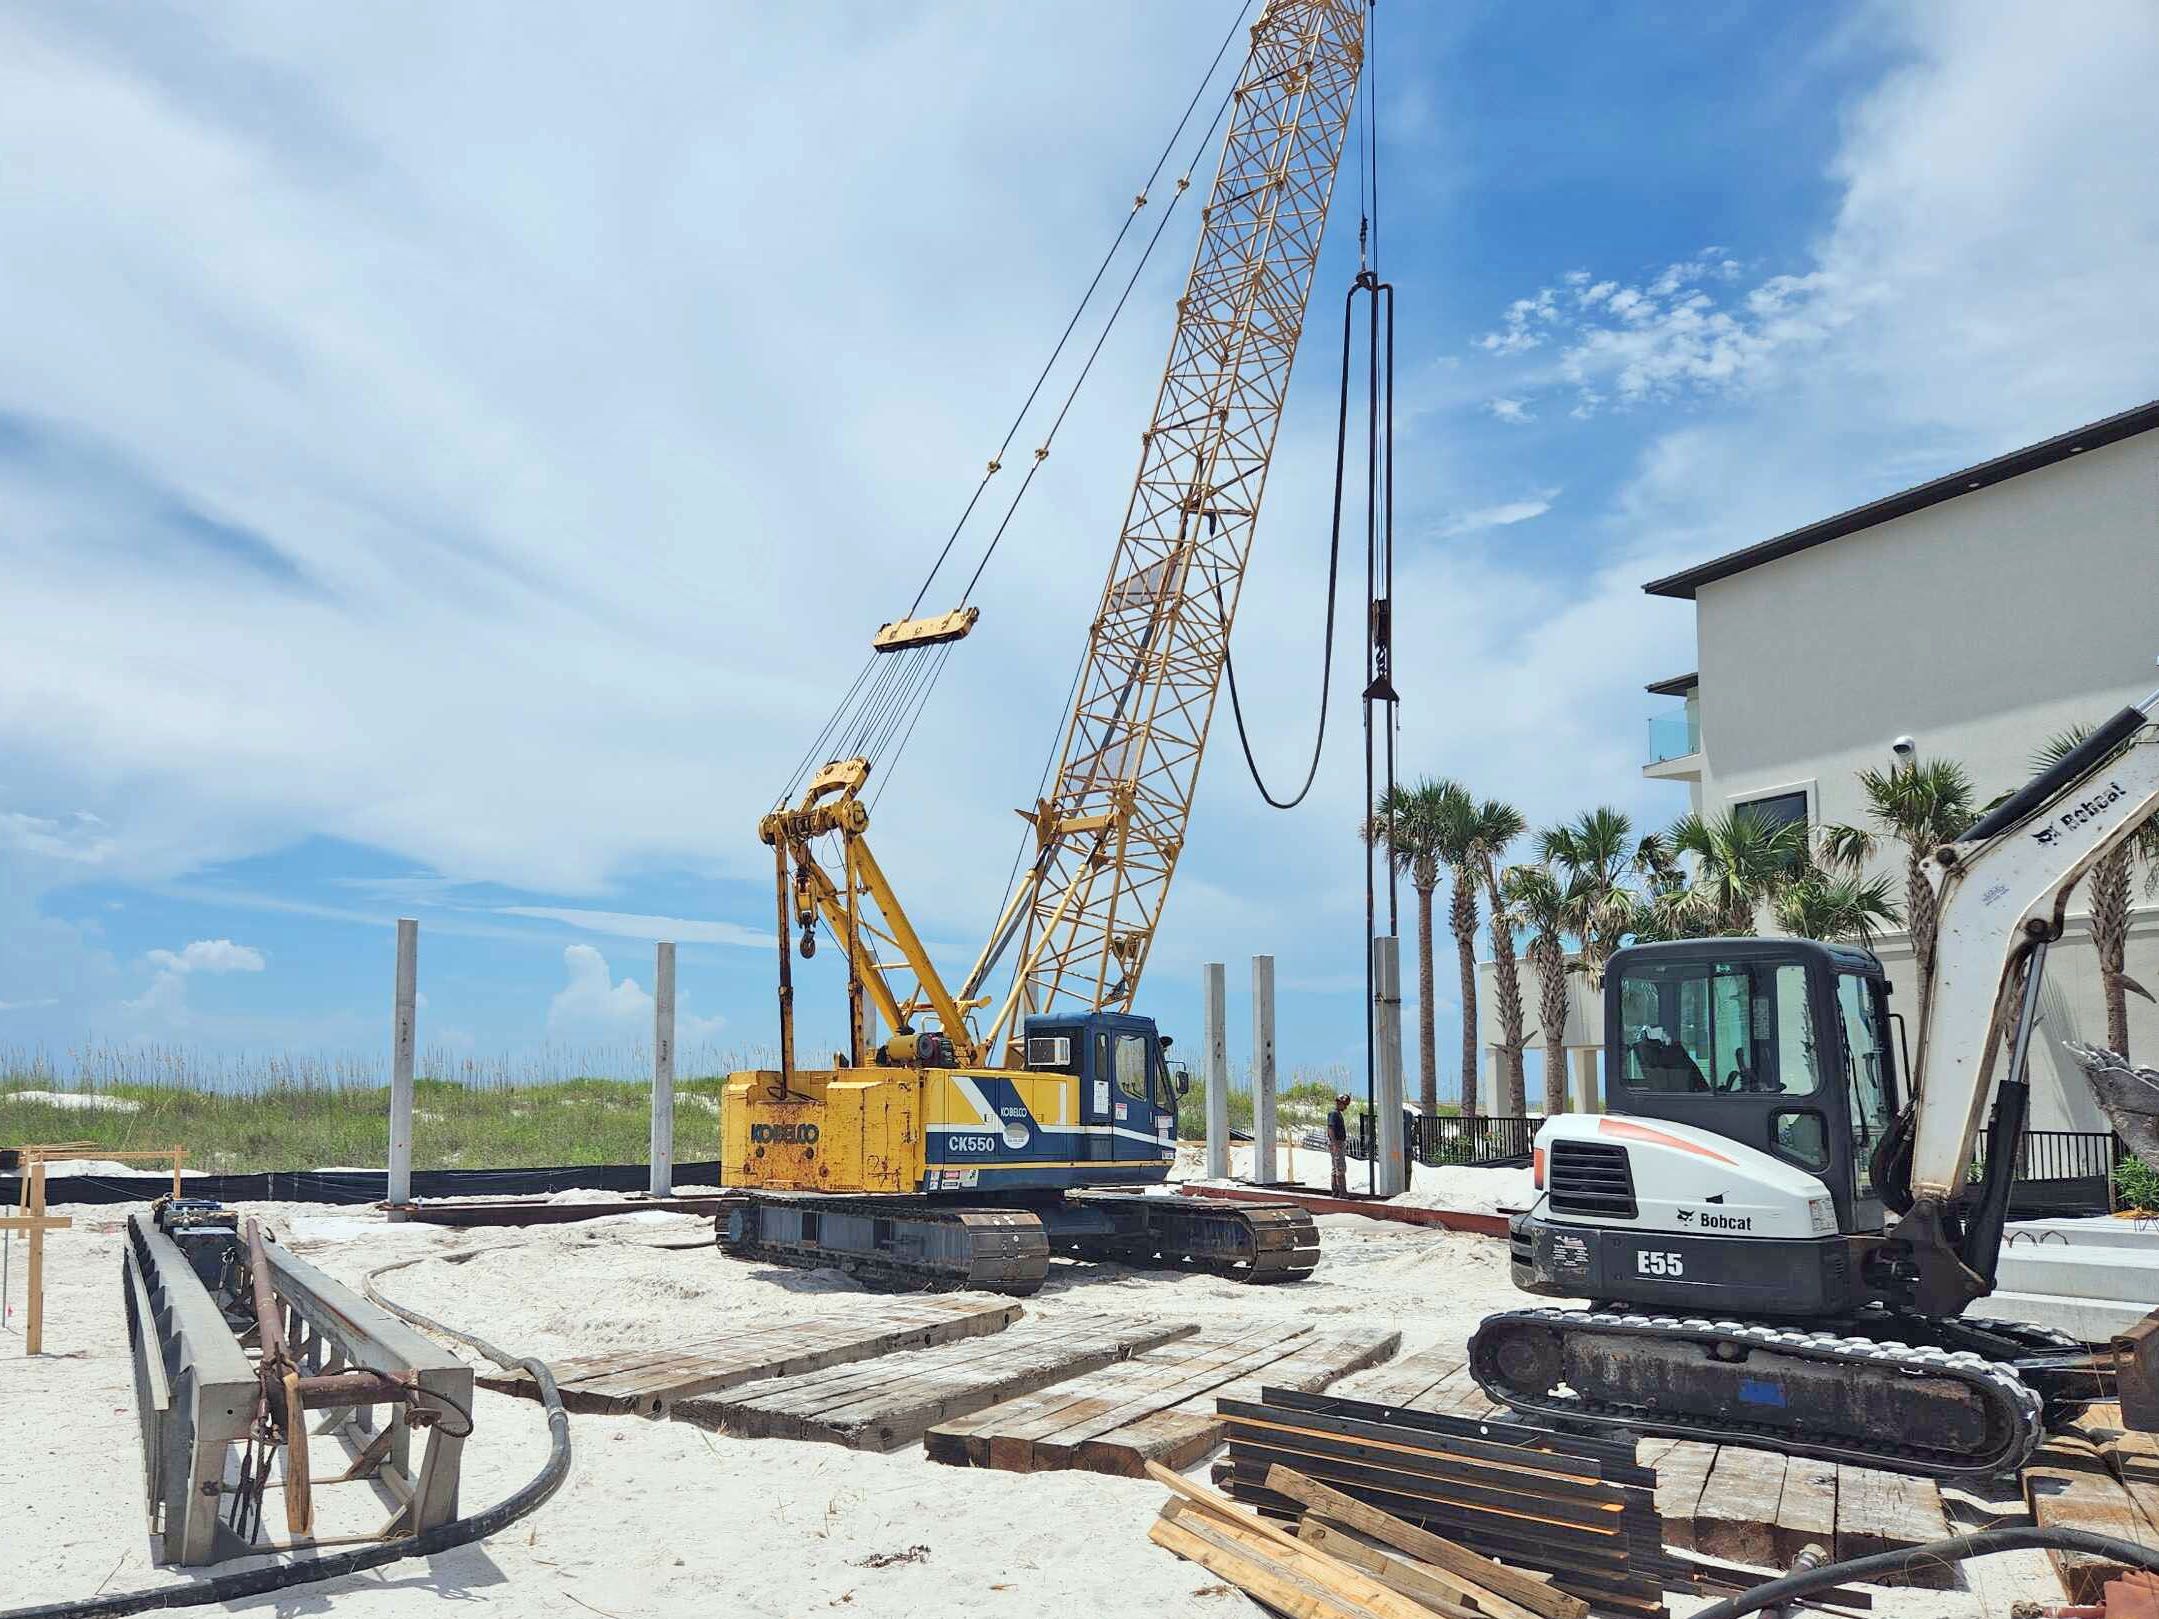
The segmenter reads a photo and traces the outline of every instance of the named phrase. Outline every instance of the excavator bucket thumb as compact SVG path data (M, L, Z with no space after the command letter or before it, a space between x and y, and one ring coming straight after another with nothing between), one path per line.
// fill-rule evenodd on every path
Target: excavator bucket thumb
M2159 1167L2159 1070L2133 1067L2125 1057L2110 1050L2065 1040L2064 1047L2081 1063L2093 1088L2096 1099L2129 1152L2149 1164Z
M2159 1311L2155 1311L2110 1341L2116 1365L2117 1392L2125 1428L2142 1432L2159 1432Z

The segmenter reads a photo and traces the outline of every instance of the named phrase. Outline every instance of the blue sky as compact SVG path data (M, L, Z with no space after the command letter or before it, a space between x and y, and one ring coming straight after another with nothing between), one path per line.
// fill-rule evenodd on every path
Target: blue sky
M0 1049L146 1043L213 1051L382 1052L395 916L423 919L422 1044L479 1057L626 1048L649 1020L651 940L679 938L685 1046L750 1053L771 1040L770 895L753 824L881 622L897 615L1235 8L1130 4L639 8L629 23L569 7L385 5L340 15L243 2L140 16L0 3ZM1516 801L1538 823L1605 801L1661 822L1678 792L1640 780L1646 681L1693 667L1689 610L1639 595L1655 574L2159 394L2158 17L2147 4L1388 5L1378 20L1383 269L1400 289L1400 673L1405 764ZM949 668L874 837L920 926L961 966L985 931L1114 535L1192 236L1177 222L980 596L984 622ZM1247 956L1279 956L1285 1061L1322 1065L1362 1054L1354 681L1319 789L1294 816L1260 806L1226 737L1213 750L1145 998L1195 1044L1198 964L1230 960L1236 1050ZM1238 629L1240 672L1276 776L1308 746L1331 461L1332 314L1354 265L1355 188L1344 178ZM839 1027L836 987L804 985L810 1031Z

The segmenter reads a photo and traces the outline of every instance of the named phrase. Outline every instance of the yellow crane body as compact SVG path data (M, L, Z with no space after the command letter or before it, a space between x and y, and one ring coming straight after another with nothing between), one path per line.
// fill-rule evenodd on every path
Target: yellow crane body
M1183 1199L1079 1196L1087 1188L1134 1189L1166 1180L1175 1152L1177 1103L1184 1086L1152 1021L1131 1009L1178 858L1363 59L1367 0L1266 0L1226 107L1228 123L1124 523L1096 613L1049 793L1028 811L1034 849L981 953L956 991L941 976L866 843L873 744L823 765L800 799L765 816L759 836L773 851L779 950L780 1066L730 1075L724 1129L724 1177L744 1194L722 1214L722 1246L791 1263L832 1263L1030 1291L1040 1281L1052 1240L1068 1251L1204 1264L1258 1280L1294 1279L1317 1262L1311 1218L1293 1205L1210 1210ZM836 941L847 966L848 1046L827 1069L797 1065L790 941L811 956L821 933ZM902 617L876 631L873 695L903 688L910 658L941 657L975 625L966 603L950 613ZM1009 989L1000 997L983 986L1009 946L1018 946ZM940 1194L945 1213L924 1209L919 1194ZM958 1209L954 1194L991 1207Z

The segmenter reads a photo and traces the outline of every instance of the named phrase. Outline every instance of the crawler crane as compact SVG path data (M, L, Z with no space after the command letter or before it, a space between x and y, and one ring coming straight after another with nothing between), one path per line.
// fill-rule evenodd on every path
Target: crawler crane
M877 630L857 702L829 732L837 747L758 826L772 852L779 938L779 1067L729 1076L720 1241L732 1253L907 1282L1034 1292L1053 1253L1210 1269L1261 1283L1303 1278L1319 1257L1312 1218L1295 1204L1221 1204L1132 1193L1168 1179L1182 1087L1153 1021L1133 1008L1179 854L1364 54L1366 0L1265 0L1227 106L1227 129L1127 515L1093 622L1053 780L1030 811L1031 847L987 944L955 989L935 966L868 845L865 791L913 696L975 623L976 607L898 619ZM821 929L840 947L847 970L849 1043L844 1062L820 1069L796 1061L790 940L811 955ZM1004 956L1017 950L1008 991L985 990Z
M2159 1429L2159 1311L2098 1350L2039 1328L1961 1314L1993 1290L2028 1099L2027 1074L2047 950L2062 934L2069 896L2084 873L2159 811L2159 693L2120 714L1928 860L1940 907L1937 973L1920 1015L1914 1071L1899 1084L1882 964L1869 952L1792 939L1729 938L1646 944L1614 953L1605 978L1605 1048L1614 1113L1550 1118L1533 1145L1538 1203L1511 1224L1513 1280L1527 1292L1597 1301L1591 1310L1521 1309L1488 1318L1471 1341L1471 1371L1487 1394L1535 1417L1756 1446L1929 1475L1990 1475L2019 1467L2058 1418L2085 1400L2118 1398L2131 1427ZM2159 1155L2159 1085L2113 1054L2072 1047L2110 1120L2132 1151ZM1974 1145L1991 1095L1983 1173L1973 1176Z

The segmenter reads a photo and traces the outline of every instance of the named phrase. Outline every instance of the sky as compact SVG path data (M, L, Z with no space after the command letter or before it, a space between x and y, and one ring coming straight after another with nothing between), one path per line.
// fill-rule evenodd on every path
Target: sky
M762 6L380 5L342 12L235 1L138 13L0 2L0 1055L105 1049L386 1058L395 918L421 920L421 1044L441 1062L628 1063L650 1027L653 941L678 940L682 1048L708 1067L759 1057L774 1040L770 870L754 826L884 622L899 615L1239 7L1221 0ZM1642 595L1643 580L2159 395L2159 13L2145 1L1552 5L1387 0L1374 22L1378 267L1397 288L1397 653L1404 774L1453 776L1544 823L1607 802L1654 826L1681 812L1683 789L1642 780L1648 682L1694 668L1690 607ZM1196 224L1174 218L981 591L982 624L954 655L871 835L912 916L956 972L986 935L1115 537ZM1142 1003L1196 1048L1201 963L1229 962L1232 1060L1248 1050L1248 957L1278 957L1283 1066L1363 1065L1357 680L1342 680L1315 791L1288 815L1262 805L1228 734L1215 737ZM1356 265L1357 184L1343 173L1234 640L1262 767L1294 780L1316 718L1337 308ZM841 1029L839 985L822 957L801 987L807 1045ZM1459 1009L1437 999L1443 1075Z

